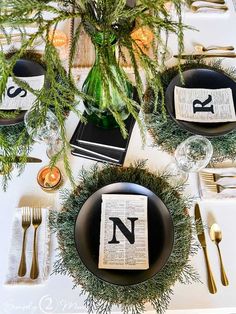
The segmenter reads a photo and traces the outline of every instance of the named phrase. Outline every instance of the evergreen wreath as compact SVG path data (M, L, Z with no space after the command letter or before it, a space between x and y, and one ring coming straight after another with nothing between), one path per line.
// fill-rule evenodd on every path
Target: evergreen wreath
M11 178L11 171L13 168L13 164L19 171L19 176L24 169L27 157L31 149L34 142L30 136L29 136L25 127L24 122L18 123L20 124L5 126L7 125L1 125L0 128L0 172L3 178L2 183L3 189L6 190L8 182ZM46 65L43 56L39 53L33 50L28 50L22 55L22 59L34 61L46 68ZM0 110L0 118L12 118L16 117L20 113L16 110L7 112ZM61 103L60 116L63 123L68 113L68 108L63 106ZM8 60L15 56L19 52L14 49L10 49L5 55L6 60ZM56 69L55 71L55 77L58 82L60 82L60 76ZM46 114L47 108L42 106L42 108L40 111L42 115ZM23 88L25 87L23 82L18 79L17 84ZM55 106L48 106L55 114ZM20 157L17 163L14 162L16 156ZM52 163L59 157L55 155L55 160L52 160ZM73 98L68 95L68 100ZM68 173L70 174L70 169L68 169ZM67 160L67 156L63 157Z
M125 313L139 314L144 312L144 307L146 302L150 302L157 313L164 313L168 306L172 292L172 287L177 280L183 283L189 283L198 281L198 276L189 263L189 257L197 252L197 246L194 240L195 229L191 218L186 212L186 208L190 205L189 200L180 195L182 188L181 186L172 187L167 182L168 176L149 172L145 167L145 162L139 162L129 167L124 168L108 165L99 168L97 165L89 170L82 170L80 174L80 182L77 188L72 192L68 191L64 191L63 196L63 208L61 212L52 212L50 221L52 230L57 233L60 253L57 260L54 265L54 274L61 274L71 276L75 286L82 286L82 294L87 294L87 298L85 304L89 313L109 313L113 305L118 306ZM140 284L129 286L124 286L114 285L101 280L94 275L88 270L80 259L77 252L74 241L74 226L77 215L86 200L96 191L104 186L116 182L131 182L139 184L149 189L160 197L171 213L174 225L174 243L173 250L164 268L152 278Z
M180 143L193 134L179 127L168 114L164 120L163 118L163 113L160 109L160 107L155 105L156 100L157 101L161 102L160 97L156 99L154 94L151 88L147 88L145 95L145 105L144 114L146 126L152 137L153 138L154 146L157 145L167 152L172 154ZM212 161L215 162L221 162L224 160L229 159L234 160L236 155L236 130L231 131L233 132L217 137L209 138L213 146L214 150ZM182 65L182 71L195 68L205 68L214 70L220 72L229 76L232 80L236 81L236 68L224 68L221 61L217 60L209 63L204 62L202 59L196 60L191 60L191 59ZM178 73L177 67L173 67L164 71L161 76L161 80L165 91L171 81Z
M0 169L2 176L2 185L4 190L6 190L7 184L9 179L11 179L11 170L13 169L12 165L18 168L19 174L23 171L28 153L30 152L33 142L31 138L28 135L23 122L15 125L6 126L4 125L0 126ZM29 50L22 55L23 59L34 61L40 64L45 68L45 63L43 62L42 55L32 50ZM18 115L20 113L17 111L9 111L11 112L0 111L0 118L12 118ZM7 61L14 56L18 52L14 48L4 54ZM15 157L20 155L20 159L18 163L14 163Z

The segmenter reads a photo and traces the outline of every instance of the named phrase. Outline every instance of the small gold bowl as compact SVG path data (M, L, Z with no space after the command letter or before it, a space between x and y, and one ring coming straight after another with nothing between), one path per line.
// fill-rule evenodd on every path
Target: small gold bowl
M37 175L37 181L42 190L46 192L53 192L57 190L62 184L63 180L62 181L62 176L61 172L58 167L54 166L53 167L47 166L46 166L39 170L39 171Z

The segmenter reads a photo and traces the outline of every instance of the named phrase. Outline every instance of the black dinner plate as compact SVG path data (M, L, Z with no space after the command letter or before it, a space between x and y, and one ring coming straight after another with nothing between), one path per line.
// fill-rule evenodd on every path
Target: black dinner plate
M31 77L36 76L45 75L46 71L42 65L35 61L24 59L19 59L16 63L13 69L13 72L15 76L20 77ZM11 125L15 125L20 123L24 120L24 116L26 112L27 111L20 111L17 115L12 118L1 118L0 116L0 125L10 126Z
M181 78L179 74L174 77L171 81L167 88L166 92L165 97L166 108L172 119L182 128L194 134L196 134L211 137L218 136L226 134L230 132L236 128L236 122L212 123L186 122L188 121L177 120L175 116L174 91L175 86L178 86L188 88L199 88L212 89L227 88L231 88L233 96L234 105L236 108L236 84L231 78L224 74L210 69L199 68L187 70L183 72L184 84L181 82Z
M172 218L170 212L158 196L148 189L142 186L132 183L122 182L108 185L100 189L90 196L84 204L78 214L75 225L75 242L78 253L82 261L85 265L94 275L103 280L110 283L124 286L136 284L148 280L160 271L166 263L172 251L174 240L174 230ZM131 194L146 195L148 198L148 237L149 259L149 269L145 270L130 270L102 269L98 269L99 250L100 228L102 194Z

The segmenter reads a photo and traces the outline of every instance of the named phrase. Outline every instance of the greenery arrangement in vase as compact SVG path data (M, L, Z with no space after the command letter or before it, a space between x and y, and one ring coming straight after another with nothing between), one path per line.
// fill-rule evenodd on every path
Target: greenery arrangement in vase
M84 103L88 119L98 126L107 129L119 127L118 123L126 120L129 116L129 112L126 107L123 98L124 96L130 99L133 97L134 88L131 83L127 79L124 70L120 67L115 67L114 64L116 63L115 48L116 39L112 35L106 44L103 34L104 33L98 32L93 39L99 47L103 46L104 51L106 48L106 60L109 72L111 72L118 88L115 89L114 82L108 80L102 76L102 69L103 65L101 61L100 52L96 50L95 62L83 84L82 90L86 95L91 96L91 100L85 100ZM106 93L109 92L109 98L108 100Z
M183 49L183 25L181 17L181 10L182 0L173 0L172 6L177 14L173 20L165 0L105 0L58 0L51 2L47 0L9 0L0 3L0 29L1 35L9 44L15 42L10 33L17 32L21 33L21 45L16 53L7 59L3 49L0 53L0 98L4 95L8 79L11 75L14 79L13 70L15 64L27 51L31 49L37 39L44 40L43 59L47 70L45 78L50 85L50 90L45 85L40 92L30 91L38 97L34 104L35 114L40 115L42 112L42 121L48 108L52 108L58 120L63 144L60 153L63 157L68 175L72 179L67 152L70 147L66 134L64 122L64 111L72 111L80 117L82 113L76 107L80 99L84 99L88 113L92 103L98 110L98 117L105 109L109 115L101 124L104 128L118 123L124 138L127 134L124 121L128 114L133 115L142 130L142 123L139 118L138 111L143 105L143 98L144 87L139 70L142 69L147 83L153 90L156 96L156 106L158 102L158 95L162 98L162 106L164 102L164 94L160 76L163 62L159 57L158 50L167 51L167 41L163 39L162 34L176 33L180 55ZM84 29L91 38L97 54L97 59L84 86L83 91L79 90L72 74L73 63L76 56L77 47L80 43L80 35ZM66 73L57 50L53 43L53 37L60 21L78 19L78 24L75 29L68 48L68 68ZM134 74L134 86L137 92L140 104L132 99L132 86L127 75L120 67L119 60L114 53L114 45L116 46L120 57L124 63L129 59L130 66ZM6 135L0 137L0 145L3 149L3 157L9 154L13 157L23 152L21 160L23 164L28 150L18 148L19 144L9 151L10 144ZM141 29L146 30L153 34L150 46L151 53L147 55L147 48L145 43L140 44L140 40L133 36L134 32ZM100 87L96 88L96 93L90 91L96 82L100 82ZM29 33L27 29L33 24L37 26L34 32ZM18 79L17 84L27 89L29 87ZM9 159L3 158L2 162L7 164ZM56 162L59 156L52 159L52 164ZM125 48L127 58L123 53ZM35 128L41 127L36 123ZM70 100L73 94L74 101ZM60 81L55 77L59 75ZM20 144L24 147L24 142Z

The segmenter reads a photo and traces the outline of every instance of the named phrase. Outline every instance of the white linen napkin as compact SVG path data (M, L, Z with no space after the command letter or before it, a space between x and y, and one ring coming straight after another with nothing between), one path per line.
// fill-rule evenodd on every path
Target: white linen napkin
M209 191L206 186L207 182L205 181L201 175L201 171L198 175L200 176L198 177L199 183L199 193L201 198L204 199L219 199L232 198L236 198L236 188L234 189L230 189L230 188L222 190L220 193L214 192ZM230 175L235 176L235 178L231 178L227 177L217 179L217 183L222 185L226 187L231 185L236 187L236 169L235 167L231 167L229 168L207 168L203 170L203 172L214 173L224 175Z
M30 273L32 260L33 248L34 228L32 222L28 229L26 235L26 263L27 271L25 277L18 277L18 270L21 257L22 243L23 239L22 216L22 208L16 208L13 220L12 231L12 235L10 249L9 253L8 270L7 276L5 284L40 284L44 282L47 278L49 273L49 247L50 241L49 218L49 210L46 208L42 208L42 222L38 228L37 233L38 262L39 270L39 275L37 279L32 280L30 277Z

